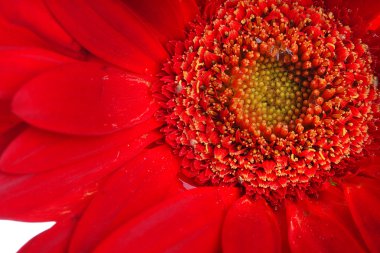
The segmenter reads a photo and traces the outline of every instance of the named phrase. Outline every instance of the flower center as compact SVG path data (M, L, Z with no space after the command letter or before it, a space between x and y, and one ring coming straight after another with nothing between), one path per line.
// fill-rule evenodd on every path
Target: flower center
M264 59L255 62L254 66L247 69L241 76L235 77L232 81L231 87L233 87L234 95L231 101L230 107L231 111L235 112L237 122L242 128L251 130L256 136L260 136L261 131L272 132L274 128L281 130L273 133L282 136L281 131L283 132L287 127L294 130L295 122L302 110L303 103L307 104L308 92L311 91L295 81L294 75L288 72L283 64L273 59Z
M173 57L164 67L166 74L160 95L163 99L161 114L166 124L162 129L167 142L182 160L181 177L195 185L238 185L250 197L262 196L275 205L286 197L296 198L303 195L314 195L324 181L341 176L353 169L349 164L362 156L364 147L372 141L369 131L373 126L377 94L370 65L371 59L366 46L352 35L351 30L334 19L333 15L317 7L305 7L298 4L275 1L227 0L209 21L200 19L190 25L187 38L175 44Z

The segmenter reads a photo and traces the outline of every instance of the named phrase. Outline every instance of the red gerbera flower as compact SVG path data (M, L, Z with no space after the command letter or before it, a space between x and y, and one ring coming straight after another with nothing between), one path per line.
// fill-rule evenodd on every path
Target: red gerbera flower
M211 0L116 0L110 1L19 0L0 2L1 85L0 90L1 115L0 170L0 218L28 221L57 221L56 225L28 242L19 252L353 252L380 252L380 218L378 88L380 28L380 4L377 0L341 1Z

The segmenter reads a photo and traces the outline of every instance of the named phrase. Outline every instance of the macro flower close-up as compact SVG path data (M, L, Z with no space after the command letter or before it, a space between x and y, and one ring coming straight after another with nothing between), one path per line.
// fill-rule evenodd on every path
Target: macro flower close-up
M0 0L0 219L33 222L55 221L54 226L33 238L20 249L20 253L87 253L129 252L133 253L190 252L210 253L333 252L380 252L380 93L378 87L380 68L380 0L103 0Z

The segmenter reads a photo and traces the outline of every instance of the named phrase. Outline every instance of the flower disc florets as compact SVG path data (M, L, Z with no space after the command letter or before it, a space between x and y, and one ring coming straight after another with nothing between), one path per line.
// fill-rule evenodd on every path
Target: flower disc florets
M366 46L358 39L354 39L350 28L338 22L331 13L326 13L319 7L305 7L298 4L284 1L241 1L231 0L225 2L210 21L199 20L191 25L187 39L176 43L173 57L165 66L166 75L162 93L165 98L163 113L166 124L163 130L167 141L182 159L181 174L196 184L227 185L241 185L247 195L252 196L261 195L274 204L285 197L314 193L320 184L328 178L341 175L348 171L347 162L362 155L363 148L371 141L368 132L373 122L374 101L377 96L374 85L374 76L370 67L371 59Z

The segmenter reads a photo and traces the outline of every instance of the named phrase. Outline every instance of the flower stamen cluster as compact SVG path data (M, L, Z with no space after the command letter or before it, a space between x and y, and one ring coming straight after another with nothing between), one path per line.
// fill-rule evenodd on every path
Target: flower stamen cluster
M305 7L290 1L229 0L225 2L209 23L200 22L192 24L186 40L175 43L175 53L165 68L167 75L162 91L165 98L163 113L166 125L163 129L167 142L182 159L181 174L197 185L240 185L248 196L262 195L273 204L284 198L316 193L319 185L328 178L346 173L348 169L342 167L342 161L358 158L367 144L371 141L367 130L373 126L374 102L377 96L373 82L374 78L370 65L371 59L366 46L360 40L354 38L350 28L335 20L331 13L326 13L319 7Z

